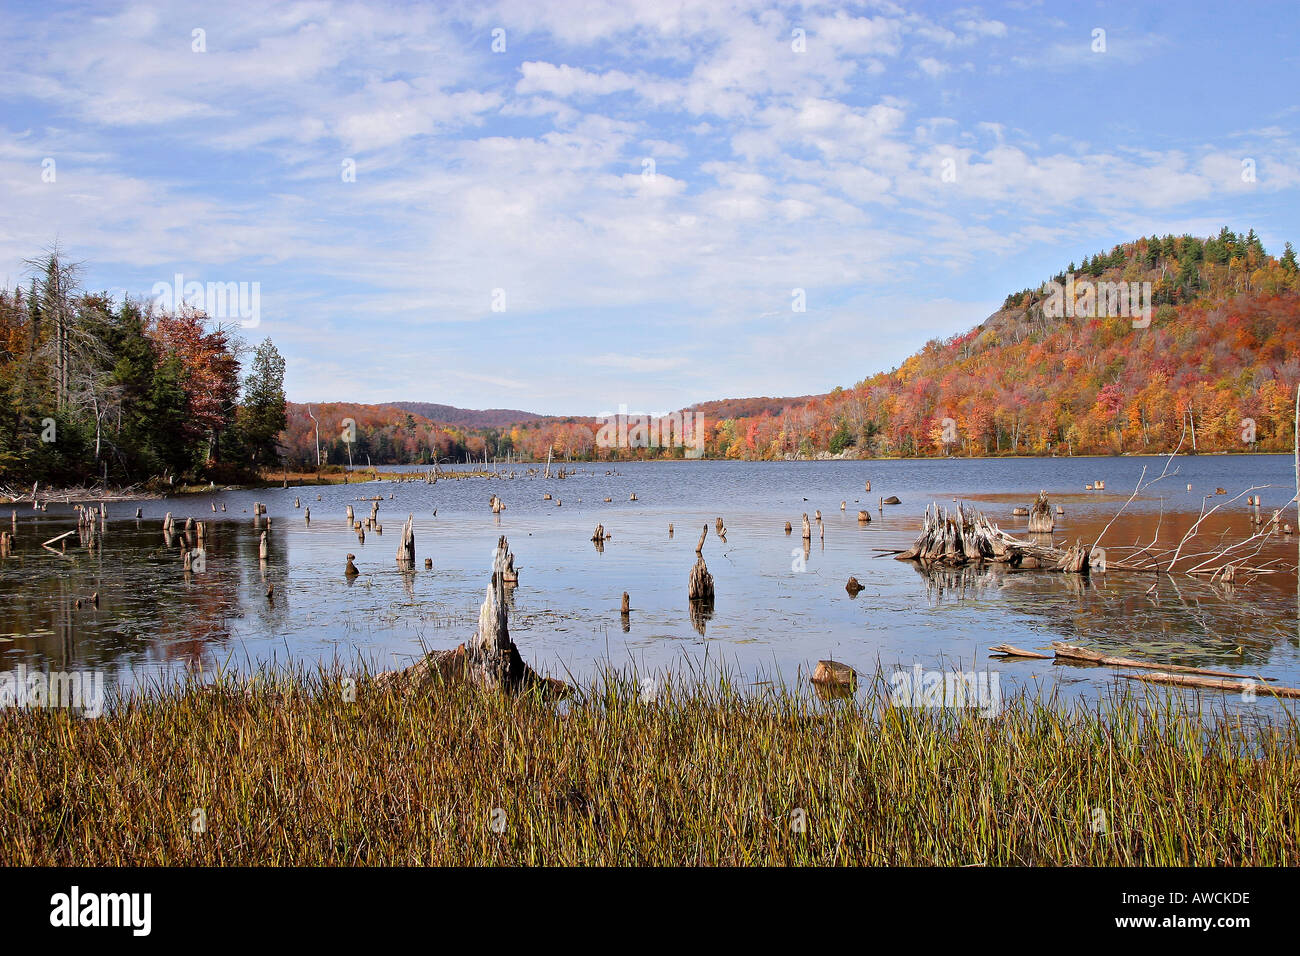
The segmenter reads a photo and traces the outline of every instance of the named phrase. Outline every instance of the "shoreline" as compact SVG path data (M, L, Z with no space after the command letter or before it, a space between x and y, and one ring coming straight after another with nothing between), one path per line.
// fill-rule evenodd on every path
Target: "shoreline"
M366 483L382 480L387 476L421 474L434 466L425 464L386 464L339 472L313 472L265 473L260 480L223 485L183 484L164 490L134 490L137 486L101 488L59 487L45 493L37 489L37 502L68 504L87 502L121 502L155 500L209 493ZM1074 455L912 456L857 458L834 458L729 459L725 458L674 459L656 458L603 461L552 462L552 466L600 466L615 468L630 464L719 463L765 465L892 462L1093 460L1243 457L1291 457L1289 452L1266 452L1216 451L1212 452L1130 453L1103 455ZM517 467L532 468L546 465L544 461L491 464L485 472L479 463L445 465L441 475L454 480L476 477L492 478ZM33 504L31 492L14 494L14 489L5 489L5 505Z

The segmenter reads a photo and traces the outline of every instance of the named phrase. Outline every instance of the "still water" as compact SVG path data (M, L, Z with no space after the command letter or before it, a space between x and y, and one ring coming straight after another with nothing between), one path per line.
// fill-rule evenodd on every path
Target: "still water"
M454 647L473 633L497 537L507 535L520 576L509 627L526 660L545 673L583 677L608 663L654 673L722 663L754 678L798 680L824 657L858 668L997 669L1004 685L1092 699L1123 682L1112 669L990 659L986 647L1002 642L1039 651L1058 639L1111 653L1272 677L1289 686L1300 685L1296 577L1288 572L1221 585L1184 576L1164 578L1114 571L1085 580L1077 576L1001 569L930 576L881 552L911 545L926 505L970 501L1012 534L1024 535L1026 519L1010 515L1043 488L1066 510L1054 531L1057 545L1093 540L1130 496L1145 466L1149 481L1165 467L1165 458L809 462L799 463L669 462L581 465L566 479L516 478L357 483L209 493L138 502L112 502L101 551L89 554L73 534L57 555L40 543L77 526L72 505L0 506L0 528L18 516L14 554L0 561L0 667L100 668L123 687L177 668L245 670L265 661L364 661L377 668L405 667L426 648ZM1285 456L1195 456L1176 459L1168 476L1131 503L1102 540L1113 561L1126 546L1174 547L1203 507L1222 506L1185 550L1204 551L1251 535L1246 499L1226 504L1233 495L1258 486L1266 516L1295 494L1293 463ZM183 572L178 540L166 545L161 524L166 514L207 522L205 569ZM692 621L685 588L703 525L710 527L703 553L717 584L712 619ZM1298 537L1276 534L1249 563L1296 562ZM406 515L413 514L418 563L414 572L400 572L394 557ZM344 517L350 503L361 520L370 513L370 496L380 496L381 535L369 531L361 544ZM262 502L271 521L266 564L260 562L253 503ZM823 516L805 558L800 538L800 516ZM590 540L598 522L612 537L599 551ZM347 553L356 555L357 578L344 576ZM854 598L844 588L851 574L864 586ZM507 505L499 516L488 507L494 493ZM633 608L625 621L619 611L624 590ZM725 543L713 531L719 515L727 526ZM903 503L881 508L879 498L893 494ZM1106 491L1084 490L1100 478Z

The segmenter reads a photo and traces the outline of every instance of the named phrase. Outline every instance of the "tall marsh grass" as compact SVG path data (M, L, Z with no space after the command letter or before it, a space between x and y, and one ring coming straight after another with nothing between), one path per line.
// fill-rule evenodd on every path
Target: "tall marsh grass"
M977 711L893 707L879 673L853 700L831 703L788 689L755 690L724 673L689 678L648 695L634 674L610 673L587 684L575 700L559 705L530 696L507 698L453 685L418 696L357 677L355 701L345 700L342 670L297 670L256 680L159 685L131 694L96 721L57 710L0 710L0 861L10 865L694 864L1283 865L1300 861L1300 776L1296 722L1286 714L1264 729L1201 714L1177 696L1147 693L1071 708L1020 694L990 720Z

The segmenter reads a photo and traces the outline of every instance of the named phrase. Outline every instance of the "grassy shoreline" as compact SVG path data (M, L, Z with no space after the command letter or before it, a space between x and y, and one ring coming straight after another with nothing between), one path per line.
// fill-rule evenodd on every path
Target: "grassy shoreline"
M58 710L0 709L0 741L9 755L0 785L0 859L11 865L179 865L516 864L1289 865L1300 859L1300 751L1293 717L1262 728L1193 712L1172 695L1148 694L1069 708L1019 695L1005 701L1000 717L985 719L975 710L893 707L879 673L855 699L830 706L784 688L758 694L724 674L666 685L647 701L636 675L609 673L582 686L577 700L561 707L529 696L510 699L448 684L428 694L406 694L358 675L354 702L347 700L345 671L298 671L240 683L154 687L121 701L97 721Z

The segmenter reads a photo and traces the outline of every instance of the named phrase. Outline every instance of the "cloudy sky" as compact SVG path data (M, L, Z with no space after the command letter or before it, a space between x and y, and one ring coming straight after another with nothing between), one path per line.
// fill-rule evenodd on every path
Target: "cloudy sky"
M57 240L83 266L87 287L145 296L180 272L187 281L259 283L259 325L242 333L252 342L270 336L286 356L291 400L405 400L588 415L617 408L660 412L711 398L818 393L894 366L924 342L978 324L1011 291L1037 284L1070 261L1140 235L1256 228L1270 252L1300 238L1300 21L1293 3L844 4L645 0L504 0L494 3L5 3L0 70L0 280L22 282L25 260Z

